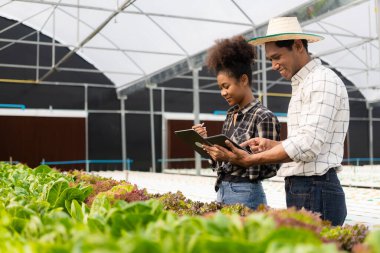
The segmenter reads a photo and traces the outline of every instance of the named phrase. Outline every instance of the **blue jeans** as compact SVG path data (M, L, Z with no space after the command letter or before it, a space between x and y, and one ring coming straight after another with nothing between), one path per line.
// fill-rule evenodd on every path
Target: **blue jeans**
M335 169L330 169L327 173L321 176L293 176L285 178L285 186L287 207L295 207L298 209L304 208L311 211L320 213L323 220L328 220L335 226L343 224L347 214L345 199L345 195L339 180L335 171Z
M260 204L267 204L266 198L261 182L253 183L237 183L222 181L219 187L220 187L217 193L217 201L226 204L242 204L252 209L256 209Z

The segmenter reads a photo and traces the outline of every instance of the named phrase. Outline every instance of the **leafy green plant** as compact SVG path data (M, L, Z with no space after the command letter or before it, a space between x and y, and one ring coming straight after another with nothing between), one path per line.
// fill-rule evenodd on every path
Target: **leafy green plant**
M251 209L242 204L235 204L233 205L224 205L221 210L222 213L227 214L238 214L241 216L246 216L254 211Z
M99 193L108 191L114 187L114 186L118 186L121 182L119 182L115 180L94 175L95 174L89 174L82 171L75 170L69 172L68 175L72 176L75 181L72 184L72 186L76 186L80 184L86 185L87 186L91 186L93 190L87 197L85 201L87 205L91 206L95 198Z
M344 250L351 251L354 245L365 242L364 240L368 233L368 227L362 224L357 224L352 226L350 225L345 225L342 227L339 226L335 227L324 227L321 233L322 238L326 239L330 241L336 241L340 248Z
M88 186L81 187L83 186L77 184L77 187L70 187L68 180L64 179L65 178L61 178L45 186L43 193L43 199L50 203L51 208L56 208L60 207L65 208L66 206L71 204L71 201L76 200L82 202L89 196L92 191L92 187ZM66 202L70 202L67 205ZM69 210L66 208L67 212Z
M283 210L270 209L263 206L254 212L241 205L222 205L216 202L204 203L187 199L181 192L151 195L131 184L80 173L75 174L63 174L46 166L40 166L33 170L24 165L9 165L0 163L0 252L92 252L160 252L171 253L220 252L323 252L332 253L339 252L339 248L357 253L368 253L379 252L380 232L372 231L367 236L368 228L361 225L338 227L333 227L328 223L323 222L318 215L304 210L287 209ZM87 205L90 195L92 206Z
M370 231L362 244L358 244L354 245L353 250L354 253L379 253L380 251L380 230L372 230L374 231Z
M151 195L151 198L158 199L163 205L165 210L169 210L179 215L207 215L219 211L226 214L239 214L243 216L251 213L251 210L243 205L239 204L231 205L226 205L213 201L214 202L205 203L197 201L193 201L185 197L182 192L178 191L176 193L172 193L158 194Z

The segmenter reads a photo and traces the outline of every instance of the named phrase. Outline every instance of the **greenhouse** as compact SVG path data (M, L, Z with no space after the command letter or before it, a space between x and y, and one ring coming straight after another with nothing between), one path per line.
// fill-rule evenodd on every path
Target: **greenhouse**
M312 0L292 1L202 0L185 1L161 0L0 0L0 129L2 144L0 148L0 252L319 252L380 252L380 146L378 132L380 128L380 0ZM263 152L262 157L281 146L288 160L275 159L276 173L254 180L247 175L251 166L269 166L270 162L245 166L240 179L222 176L223 182L254 185L259 182L266 199L257 209L243 204L220 201L221 188L216 192L214 186L220 176L221 160L211 167L209 162L217 148L199 152L174 133L201 124L207 127L207 136L220 135L229 116L229 101L224 98L218 70L212 71L209 61L213 46L225 39L240 35L247 41L268 35L273 17L296 17L302 28L302 34L323 36L323 40L308 44L307 54L310 59L319 59L322 67L332 70L347 92L349 112L345 131L331 126L331 143L326 140L330 129L324 130L323 140L331 147L324 159L331 161L337 142L342 155L321 173L316 173L322 162L315 162L314 174L302 174L306 179L329 180L331 169L337 177L347 212L341 225L332 224L323 211L304 204L301 209L288 203L290 175L284 173L286 166L301 159L291 155L285 144L294 138L294 120L291 107L295 99L294 79L285 78L282 71L276 70L276 57L268 57L269 46L254 45L255 56L249 92L259 104L272 112L279 128L276 145ZM261 154L244 154L245 160L237 155L241 150L226 153L230 157L222 163L241 166L249 157L252 161ZM332 209L341 209L334 197ZM330 98L321 102L337 106ZM305 138L306 146L313 147L314 143ZM325 150L318 150L317 157L323 157ZM302 118L296 118L297 124L304 124ZM239 143L261 135L257 133ZM321 198L332 190L324 189ZM312 109L305 118L311 117Z

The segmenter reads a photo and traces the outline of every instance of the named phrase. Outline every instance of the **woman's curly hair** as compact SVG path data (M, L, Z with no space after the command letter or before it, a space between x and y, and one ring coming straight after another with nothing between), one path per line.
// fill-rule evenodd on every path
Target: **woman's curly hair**
M206 63L208 68L213 71L216 75L221 71L226 72L230 76L238 79L244 74L248 75L248 80L251 85L252 79L252 68L254 61L256 55L254 46L250 44L241 36L234 36L233 38L217 40L215 45L208 51L208 55Z

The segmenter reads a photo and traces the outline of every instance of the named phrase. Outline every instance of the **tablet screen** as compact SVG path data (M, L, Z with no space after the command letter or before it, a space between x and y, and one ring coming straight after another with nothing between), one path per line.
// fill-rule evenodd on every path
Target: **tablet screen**
M242 149L248 152L249 153L251 153L250 149L245 147L244 148L242 147L238 144L234 142L225 135L223 134L219 134L221 135L217 135L205 138L206 140L215 145L215 144L226 148L229 149L227 145L225 143L226 140L228 140L237 148Z
M183 130L175 131L175 134L185 142L191 146L194 150L204 157L209 158L210 158L209 154L207 154L207 152L203 150L202 145L204 144L208 145L212 145L211 143L206 140L195 131L196 130L190 129L185 129L187 130Z

